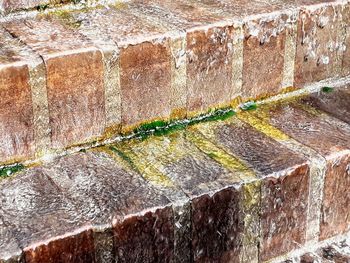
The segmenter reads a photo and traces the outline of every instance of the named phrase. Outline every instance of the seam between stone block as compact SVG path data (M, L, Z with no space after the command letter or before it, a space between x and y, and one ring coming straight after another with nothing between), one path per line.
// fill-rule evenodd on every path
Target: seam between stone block
M243 76L243 63L244 59L243 55L244 43L243 45L244 36L243 27L241 24L240 26L236 28L235 38L233 42L233 52L232 57L233 55L232 64L232 93L230 97L232 99L234 99L238 97L238 96L242 96Z
M170 41L171 63L171 118L182 118L186 117L187 107L187 96L188 92L187 87L187 61L186 51L187 43L186 34L180 36L177 38L171 38Z
M282 88L291 87L294 85L294 77L295 59L296 55L297 39L297 22L296 22L291 25L291 27L286 29L285 53L284 58L284 69L282 83Z
M306 243L313 243L318 241L321 219L321 209L323 197L324 182L326 170L326 162L325 158L312 149L302 144L286 135L284 136L276 136L276 134L284 134L283 132L264 121L260 116L256 117L252 116L248 112L249 118L240 117L240 119L271 138L277 141L289 149L294 151L303 155L308 159L310 171L309 174L309 188L307 217L306 238ZM270 132L275 130L277 132Z
M36 155L39 157L44 155L48 153L50 147L51 141L50 137L51 131L49 120L49 110L47 90L46 79L46 66L44 61L40 61L37 65L33 63L29 64L29 72L30 78L29 83L31 88L33 111L33 119L36 148Z
M107 137L109 133L115 134L115 132L119 132L121 121L121 97L120 76L119 53L118 48L114 49L100 49L103 56L104 72L104 87L105 103L106 125L106 129Z

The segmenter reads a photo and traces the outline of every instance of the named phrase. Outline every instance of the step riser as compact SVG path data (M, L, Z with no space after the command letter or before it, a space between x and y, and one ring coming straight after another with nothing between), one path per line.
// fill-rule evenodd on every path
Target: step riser
M150 32L150 37L141 34L136 40L127 36L119 37L118 32L101 33L109 17L90 17L93 26L88 28L83 25L73 30L68 28L66 23L53 15L54 21L36 20L4 22L5 29L39 55L43 61L36 72L23 58L21 62L28 67L7 63L0 67L0 76L7 81L0 84L5 100L0 106L2 122L6 128L1 134L0 163L9 163L39 156L45 148L59 149L107 137L119 131L129 131L140 124L157 119L181 118L205 112L210 108L230 105L240 98L244 100L277 94L292 86L298 88L323 79L348 75L349 48L343 48L350 44L349 25L349 3L332 3L265 15L249 19L241 25L242 21L216 23L203 29L186 28L187 34L170 33L151 23L154 18L144 21L144 30ZM127 25L132 18L126 13L114 14L116 23ZM172 19L164 22L167 28L175 28ZM130 29L140 30L140 22L131 25ZM56 31L61 33L54 39L48 36ZM18 49L24 49L23 44L17 43ZM0 40L6 44L8 35ZM137 15L138 9L133 7L132 12ZM27 114L22 115L22 109L27 109ZM9 45L8 50L14 49L14 45ZM12 94L14 86L18 91ZM101 36L108 38L106 42ZM46 87L42 86L46 79Z

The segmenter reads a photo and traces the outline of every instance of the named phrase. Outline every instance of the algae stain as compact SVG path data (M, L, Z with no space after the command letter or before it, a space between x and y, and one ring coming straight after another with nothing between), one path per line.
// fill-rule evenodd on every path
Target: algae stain
M20 164L16 164L16 165L9 166L0 168L0 179L9 177L22 170L25 168L24 165Z
M159 120L147 123L141 125L133 131L134 135L133 137L136 137L141 139L145 139L152 135L156 136L160 136L167 135L174 132L178 131L183 130L190 126L201 123L221 120L225 120L235 115L235 111L231 107L226 108L211 110L207 113L188 119L180 121L167 121Z
M322 86L321 91L325 93L330 93L334 91L334 88L330 87L323 87Z
M238 115L239 119L244 122L247 123L259 131L272 138L278 141L285 141L289 140L289 137L284 133L278 129L268 123L268 120L261 119L248 112L243 112ZM266 115L265 118L267 118Z
M146 164L145 160L134 154L130 150L129 154L125 153L125 151L119 149L115 146L110 146L109 149L116 154L123 160L131 166L131 168L141 175L147 180L154 184L163 186L168 187L173 187L174 185L172 181L165 175L160 172L154 167L151 165Z
M246 166L238 159L228 153L224 150L219 147L209 140L204 137L200 132L195 132L189 131L187 137L198 149L217 162L222 165L227 169L232 172L239 172L239 179L243 179L243 180L255 178L255 174Z
M249 111L256 110L258 107L255 101L249 101L245 103L240 106L240 109L243 111Z

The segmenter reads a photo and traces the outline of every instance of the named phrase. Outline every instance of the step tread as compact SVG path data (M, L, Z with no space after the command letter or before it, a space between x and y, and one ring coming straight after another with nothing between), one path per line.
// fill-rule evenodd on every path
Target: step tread
M71 258L78 262L92 262L101 257L135 261L142 256L146 262L154 262L163 259L167 262L175 258L187 259L192 255L193 260L237 260L242 257L252 261L257 260L259 246L260 260L265 261L297 249L307 241L306 232L310 222L318 222L321 230L320 240L346 233L349 229L349 196L346 191L350 186L347 174L350 158L350 125L336 118L339 110L323 112L324 104L332 100L332 107L338 109L344 106L344 97L350 94L347 86L339 88L328 94L320 93L304 96L298 99L259 106L255 111L243 112L227 120L199 124L161 137L153 136L146 139L133 139L57 158L19 172L14 176L0 181L1 213L0 260L21 258L21 249L27 262L55 262ZM308 145L315 156L322 155L327 161L326 165L324 199L319 200L323 204L325 211L316 221L308 211L310 199L309 187L316 187L311 179L313 160L305 149ZM315 100L319 102L310 105Z

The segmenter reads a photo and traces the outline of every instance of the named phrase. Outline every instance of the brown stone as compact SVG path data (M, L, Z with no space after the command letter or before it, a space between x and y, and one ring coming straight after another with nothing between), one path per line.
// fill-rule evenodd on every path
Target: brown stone
M43 18L38 18L7 23L5 26L10 32L33 49L44 58L47 69L47 86L48 100L50 115L50 124L52 132L51 137L53 147L60 148L94 139L102 134L105 124L104 100L103 79L103 66L101 53L91 46L87 40L82 36L72 30L66 28L56 22Z
M1 99L0 104L0 119L1 123L0 134L0 162L19 160L32 157L35 149L34 141L33 120L33 112L31 98L31 92L29 84L29 77L28 66L24 65L7 65L0 69L0 95Z
M335 88L333 92L329 93L320 92L316 94L312 94L303 99L302 102L319 109L349 124L350 124L350 91L349 86L339 88Z
M325 157L335 154L342 151L348 150L350 145L350 126L345 125L345 123L339 122L335 119L326 115L323 115L315 109L303 104L291 103L289 104L281 104L264 108L256 112L259 116L268 116L268 118L264 118L271 124L279 129L291 137L305 145L315 150Z
M344 123L327 115L323 114L319 110L303 104L292 103L284 105L269 106L267 110L262 109L262 111L256 114L269 117L265 119L291 137L309 147L313 149L326 158L327 164L325 174L321 220L321 228L320 239L325 239L343 233L349 229L348 212L349 196L345 188L349 185L348 167L349 163L348 152L350 145L350 127ZM338 107L335 103L334 107Z
M22 252L12 230L11 231L11 226L8 225L3 222L2 217L1 215L0 217L0 262L3 263L7 263L22 262L23 258Z
M233 49L232 45L233 37L233 27L220 27L207 30L190 32L187 35L187 70L188 110L191 112L204 112L216 106L221 106L229 104L232 99L232 69Z
M122 113L122 122L123 126L134 126L147 120L164 119L170 117L171 87L171 71L170 54L168 40L162 43L154 44L147 42L141 43L137 45L131 45L122 49L120 55L121 81Z
M243 221L243 215L241 209L240 209L241 197L238 191L233 188L228 188L214 194L213 196L205 195L192 199L192 237L193 257L195 262L238 262L242 247Z
M348 2L342 10L341 15L342 13L342 35L343 33L345 38L344 40L344 44L343 48L345 48L345 50L343 54L342 63L342 76L346 76L350 75L350 5Z
M350 195L348 190L350 186L350 154L333 158L328 160L324 188L324 197L321 216L321 228L320 239L322 240L341 234L345 233L350 230Z
M89 233L78 235L76 240L72 239L71 244L75 243L75 249L67 251L67 247L64 240L69 237L68 233L75 231L84 232L84 229L78 230L88 222L84 215L81 215L69 198L62 191L44 172L41 168L32 168L23 173L17 175L14 180L10 180L2 181L0 186L1 192L0 196L1 204L1 215L5 224L13 232L12 239L18 241L19 246L25 250L26 258L29 259L33 256L33 262L56 262L54 257L65 257L64 253L72 258L79 257L91 258L94 252L87 247L78 245L80 241L84 243ZM52 246L49 252L45 247L47 246ZM52 261L45 261L50 259L52 256Z
M286 17L280 17L271 21L263 19L255 21L249 21L244 26L244 32L245 36L243 54L243 79L242 96L245 98L255 98L261 96L272 95L278 93L282 88L282 82L283 78L286 30L284 25ZM277 31L276 36L271 32ZM259 33L256 36L257 29Z
M83 232L65 237L59 239L53 240L47 244L36 246L31 249L25 251L25 261L28 263L47 263L66 262L89 263L95 262L94 249L94 244L91 231L83 231Z
M307 165L303 165L284 175L277 178L271 177L266 178L262 184L262 211L261 220L262 236L263 244L262 242L261 260L264 261L293 250L299 248L300 245L305 243L305 238L307 215L308 203L309 169Z
M261 230L260 253L261 260L265 261L289 252L301 245L305 243L306 223L306 218L308 206L308 194L309 168L305 159L276 141L264 135L245 123L234 118L233 120L209 126L209 124L207 129L200 128L199 130L222 149L239 158L249 167L254 170L261 179L261 204L260 211L261 215L260 222Z
M295 64L295 86L299 87L328 78L339 76L341 72L342 57L343 49L342 38L340 30L340 11L342 7L334 4L334 6L322 6L314 10L308 10L307 8L300 11L300 15L298 20L297 49Z
M240 181L239 175L251 174L234 158L230 159L231 168L227 167L208 156L210 150L212 155L219 154L219 150L206 145L205 138L198 138L196 134L188 131L171 134L166 138L154 137L144 141L135 141L124 146L119 146L121 150L147 178L152 178L157 170L157 177L166 176L192 200L190 204L191 217L188 232L183 234L189 237L192 252L190 257L183 257L188 261L202 262L225 261L234 260L241 256L243 243L243 225L244 211L243 206L244 198L240 187L231 187ZM184 226L174 224L180 231ZM205 155L201 150L207 153Z
M114 243L116 251L116 261L119 262L171 262L174 256L173 252L174 248L174 221L172 207L168 207L163 209L158 209L153 212L148 212L138 215L130 215L122 221L115 219L113 224L114 234Z
M33 110L31 89L29 81L29 63L35 63L36 57L22 45L3 30L0 30L0 94L1 98L0 105L0 163L12 162L32 157L35 150L33 119Z

